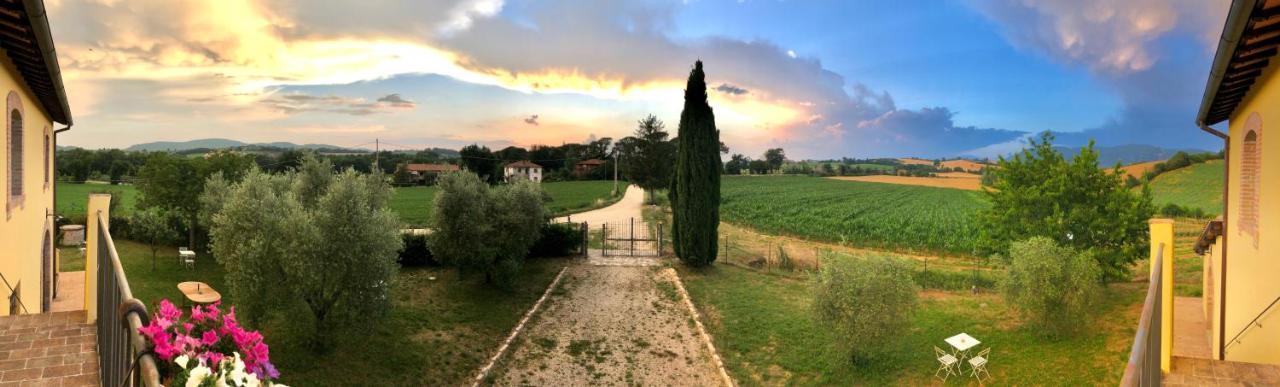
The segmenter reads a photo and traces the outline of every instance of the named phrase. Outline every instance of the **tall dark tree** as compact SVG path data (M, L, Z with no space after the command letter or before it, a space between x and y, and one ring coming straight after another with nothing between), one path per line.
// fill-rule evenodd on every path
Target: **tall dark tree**
M716 259L718 247L718 209L720 198L720 176L722 172L719 133L715 125L714 114L707 101L705 77L701 61L697 61L689 77L685 93L685 100L678 131L679 144L676 159L675 177L670 192L673 211L673 246L678 257L690 266L708 266Z
M482 179L491 184L497 183L500 179L500 166L494 154L487 147L476 144L472 144L460 149L461 167L474 173Z
M639 121L633 137L629 137L619 142L620 164L629 181L648 191L670 187L672 168L671 161L676 149L667 140L669 134L665 130L665 124L654 116L650 115Z
M513 146L509 146L494 153L496 157L505 161L511 162L529 159L529 152L524 148Z
M773 148L767 150L764 154L764 158L767 162L771 171L779 171L785 162L786 157L783 148Z

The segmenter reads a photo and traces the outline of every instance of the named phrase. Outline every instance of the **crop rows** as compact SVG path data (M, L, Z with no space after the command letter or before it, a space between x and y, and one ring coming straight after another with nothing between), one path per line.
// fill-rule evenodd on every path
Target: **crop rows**
M989 205L979 192L940 188L836 180L806 177L726 177L722 183L721 219L726 221L751 227L764 232L796 236L808 239L874 248L965 255L972 255L976 236L975 213Z

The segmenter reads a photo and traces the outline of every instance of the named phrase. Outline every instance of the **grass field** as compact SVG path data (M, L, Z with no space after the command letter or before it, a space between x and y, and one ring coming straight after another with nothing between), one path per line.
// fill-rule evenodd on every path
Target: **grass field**
M766 233L789 235L809 239L865 247L961 255L972 254L975 234L974 213L988 205L978 192L941 188L837 180L821 178L784 176L770 177L726 176L722 181L721 219L731 223L747 226Z
M619 199L621 195L610 197L613 187L613 181L569 181L541 183L543 188L552 200L545 204L548 212L556 216L605 206ZM436 190L435 186L415 186L413 187L398 187L390 202L390 207L399 215L402 222L414 226L424 226L430 222ZM619 182L619 192L625 192L627 186L626 182Z
M908 185L959 189L977 191L981 189L981 175L961 172L944 172L935 177L926 177L883 175L851 176L842 176L830 177L837 180L869 182Z
M1115 385L1123 373L1140 309L1142 284L1119 284L1108 289L1098 312L1100 319L1080 336L1066 339L1048 339L1021 325L1021 318L1007 308L1000 296L990 293L948 292L932 290L922 292L920 308L912 320L913 327L884 359L854 365L842 353L831 330L816 323L811 314L811 285L807 280L771 275L729 265L717 265L705 270L682 269L681 274L692 299L698 307L731 375L743 386L768 385L932 385L936 364L931 347L945 347L944 338L964 331L983 342L979 349L991 346L991 385Z
M571 181L542 183L542 185L553 201L546 203L548 212L558 215L599 207L611 203L621 196L610 197L613 187L613 181ZM84 216L88 196L91 192L106 190L119 194L123 200L116 209L118 213L127 214L135 207L138 197L136 188L130 185L80 184L59 182L57 188L57 213L73 219ZM390 206L407 225L421 226L427 224L430 217L436 187L420 186L397 188L390 202ZM626 184L620 182L620 192L625 192Z
M1155 165L1163 162L1166 160L1156 160L1154 161L1150 161L1126 165L1122 166L1121 169L1126 175L1136 178L1142 178L1146 172L1154 169ZM1107 172L1112 172L1115 168L1107 168Z
M138 196L136 188L130 185L84 184L57 182L56 191L57 213L68 218L79 218L85 216L88 195L95 192L110 191L116 196L120 196L122 200L115 211L126 214L135 207Z
M1224 174L1224 160L1211 160L1204 163L1196 164L1161 174L1150 183L1154 202L1158 207L1170 203L1191 208L1199 208L1212 215L1222 214L1222 194Z

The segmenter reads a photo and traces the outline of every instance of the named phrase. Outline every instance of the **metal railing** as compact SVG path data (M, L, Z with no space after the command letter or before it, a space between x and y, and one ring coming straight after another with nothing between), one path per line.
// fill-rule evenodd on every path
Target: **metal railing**
M1120 386L1160 386L1162 376L1161 363L1162 339L1163 253L1165 247L1163 243L1158 246L1146 298L1144 302L1139 324L1126 368Z
M1232 345L1240 343L1240 338L1253 327L1257 327L1261 328L1262 326L1259 320L1270 312L1280 301L1280 297L1277 297L1261 312L1257 315L1229 341L1225 344L1224 351L1230 348Z
M20 296L4 275L0 272L0 280L3 280L4 285L8 288L9 292L9 301L11 306L15 303L20 306L24 314L31 314L22 302Z
M97 318L98 350L101 386L160 386L159 375L154 356L147 350L146 340L137 330L148 323L149 317L145 305L133 297L116 249L108 228L108 221L99 215L97 239Z

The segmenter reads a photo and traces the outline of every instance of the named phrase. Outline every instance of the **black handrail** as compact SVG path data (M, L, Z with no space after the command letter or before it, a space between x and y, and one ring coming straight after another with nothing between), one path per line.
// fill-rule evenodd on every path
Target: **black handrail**
M16 293L14 288L10 284L6 277L0 271L0 278L8 289L11 296ZM20 297L9 297L13 300L16 300L19 305L22 309L25 314L31 314L22 302Z
M1254 326L1262 327L1258 321L1280 302L1280 297L1277 297L1260 313L1248 324L1243 328L1229 341L1225 344L1224 350L1234 344L1239 343L1238 339L1247 331Z

